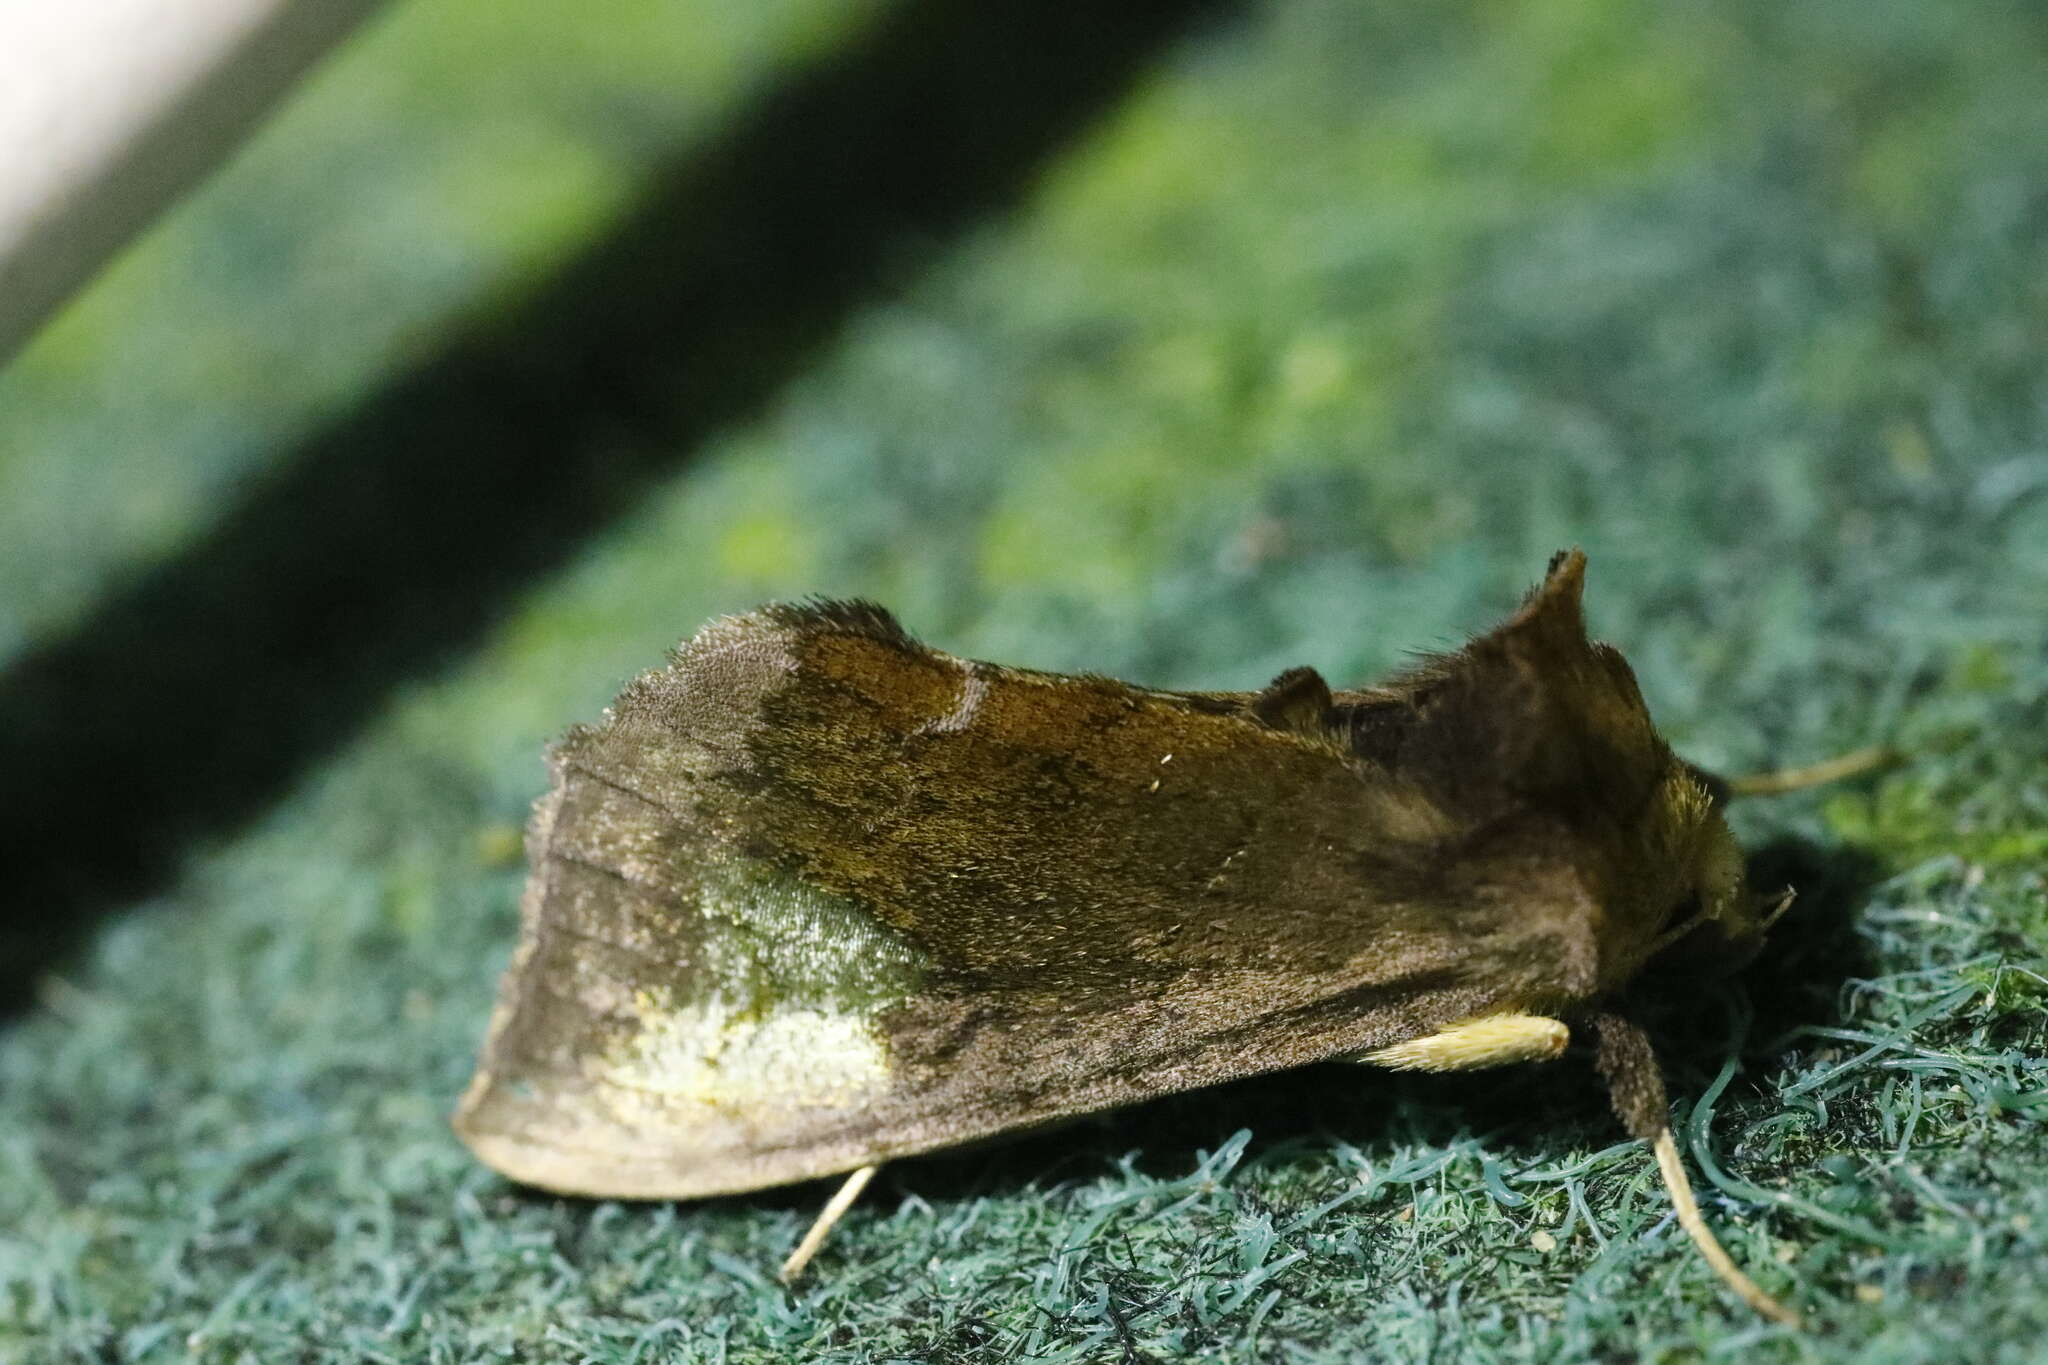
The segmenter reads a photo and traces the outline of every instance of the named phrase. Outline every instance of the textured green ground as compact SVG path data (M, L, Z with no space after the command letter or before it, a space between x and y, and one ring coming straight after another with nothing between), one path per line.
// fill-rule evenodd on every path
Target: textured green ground
M189 852L159 893L110 920L0 1033L0 1359L702 1361L2035 1360L2048 1327L2048 140L2048 20L2028 5L1284 2L1174 47L1005 214L935 250L902 290L869 300L801 374L515 603L478 649L393 686L372 720L250 824ZM710 614L781 594L868 594L954 652L1187 686L1252 685L1298 662L1354 678L1490 623L1562 544L1588 548L1595 629L1625 647L1667 732L1700 762L1738 770L1895 740L1916 758L1886 777L1742 812L1765 874L1809 890L1769 959L1659 1018L1709 1216L1740 1263L1813 1315L1805 1337L1763 1325L1721 1293L1672 1224L1646 1151L1618 1136L1580 1058L1534 1074L1402 1080L1337 1068L1251 1080L1004 1147L891 1167L794 1295L767 1278L823 1195L815 1186L681 1207L559 1201L514 1189L473 1163L445 1129L513 934L516 828L542 780L539 745ZM854 6L641 5L611 33L563 43L555 7L440 3L395 14L209 190L172 217L0 382L0 662L84 618L107 587L207 534L209 508L307 427L430 352L438 325L544 274L553 254L601 232L647 157L704 136L763 84L864 22Z

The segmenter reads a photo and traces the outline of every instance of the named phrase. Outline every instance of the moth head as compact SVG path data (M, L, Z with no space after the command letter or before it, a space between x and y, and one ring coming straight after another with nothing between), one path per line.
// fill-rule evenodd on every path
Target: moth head
M1598 988L1615 990L1651 961L1684 961L1692 971L1738 967L1759 948L1766 919L1744 884L1743 856L1720 811L1726 792L1673 754L1655 728L1632 670L1618 650L1588 638L1582 604L1586 557L1574 550L1556 556L1542 581L1508 620L1455 653L1429 659L1388 687L1391 705L1358 704L1350 707L1352 752L1407 776L1471 831L1519 831L1541 855L1569 861L1582 888L1600 905Z
M1600 871L1610 920L1602 975L1617 985L1644 967L1674 965L1693 975L1719 975L1739 969L1761 950L1771 908L1747 888L1744 855L1724 817L1727 786L1675 756L1655 728L1632 670L1618 650L1588 638L1581 606L1585 557L1576 550L1554 558L1544 581L1496 636L1520 676L1523 695L1538 699L1522 712L1531 722L1520 756L1520 789L1560 812L1605 855Z
M1644 927L1655 931L1642 950L1647 967L1655 971L1678 970L1691 975L1720 975L1736 971L1756 956L1782 898L1758 896L1747 887L1744 855L1720 810L1724 796L1686 764L1673 758L1648 829L1649 859L1669 867L1674 875L1664 891L1661 916Z

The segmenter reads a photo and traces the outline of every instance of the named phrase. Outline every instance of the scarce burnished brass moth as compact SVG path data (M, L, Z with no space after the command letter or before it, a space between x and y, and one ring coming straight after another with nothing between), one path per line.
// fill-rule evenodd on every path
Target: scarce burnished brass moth
M1258 693L1176 692L961 660L919 644L882 609L861 603L784 604L713 622L551 751L554 787L535 809L520 940L455 1127L483 1161L519 1182L601 1198L694 1198L855 1171L787 1272L793 1274L878 1162L1256 1073L1333 1059L1446 1071L1557 1057L1575 1027L1590 1030L1622 1121L1653 1143L1686 1227L1730 1284L1760 1311L1793 1320L1723 1255L1690 1201L1648 1041L1609 1004L1654 956L1684 963L1694 983L1755 953L1769 920L1719 808L1729 788L1677 758L1658 735L1622 655L1587 638L1580 606L1584 556L1569 552L1499 628L1370 688L1334 692L1312 669L1292 669Z

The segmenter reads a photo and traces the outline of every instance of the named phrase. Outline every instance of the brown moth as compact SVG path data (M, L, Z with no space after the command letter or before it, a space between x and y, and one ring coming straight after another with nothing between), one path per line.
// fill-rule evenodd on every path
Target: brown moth
M1518 611L1496 630L1368 689L1333 692L1312 669L1289 670L1261 692L1190 694L961 660L917 643L883 609L860 603L784 604L713 622L551 751L554 789L536 806L521 937L455 1128L483 1161L516 1180L566 1194L689 1199L856 1171L785 1272L794 1275L879 1162L1251 1074L1332 1059L1454 1070L1557 1057L1574 1027L1591 1027L1618 1112L1634 1134L1653 1139L1686 1226L1728 1282L1764 1313L1794 1319L1732 1266L1691 1205L1647 1040L1603 1005L1660 952L1707 971L1741 963L1760 947L1769 911L1744 885L1743 858L1718 808L1728 788L1675 757L1657 733L1621 654L1586 638L1580 603L1584 556L1562 553Z

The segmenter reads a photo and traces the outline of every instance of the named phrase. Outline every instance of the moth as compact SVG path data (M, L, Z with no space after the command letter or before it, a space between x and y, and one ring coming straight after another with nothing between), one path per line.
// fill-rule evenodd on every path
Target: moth
M1698 1215L1667 1122L1665 1093L1646 1035L1611 1004L1653 958L1684 964L1692 983L1748 960L1786 898L1754 895L1721 808L1732 787L1677 758L1656 732L1627 662L1586 635L1581 603L1585 559L1565 552L1504 625L1369 688L1333 691L1312 668L1291 669L1258 692L1181 692L962 660L919 644L882 608L856 601L777 605L712 622L550 751L553 786L534 811L520 938L455 1128L482 1161L515 1180L556 1192L612 1198L689 1199L854 1172L784 1271L795 1275L880 1162L1276 1069L1341 1058L1401 1069L1460 1070L1557 1058L1576 1029L1590 1032L1621 1121L1652 1144L1684 1225L1723 1279L1762 1313L1797 1320L1733 1266Z

